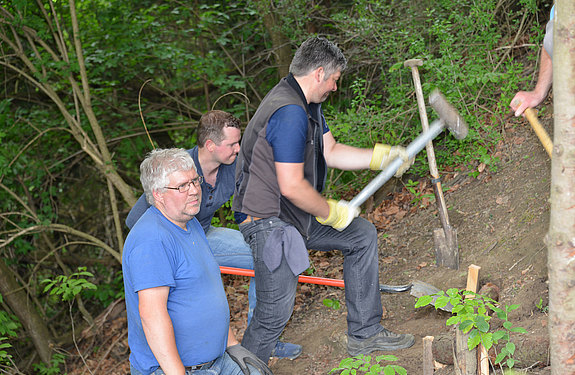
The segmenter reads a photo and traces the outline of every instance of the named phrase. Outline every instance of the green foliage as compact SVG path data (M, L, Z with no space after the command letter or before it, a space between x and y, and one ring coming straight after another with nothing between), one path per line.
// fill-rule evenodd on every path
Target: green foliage
M14 315L0 309L0 336L4 336L17 337L16 330L20 328L21 324L19 323L18 318ZM0 293L0 304L4 303L2 295Z
M339 300L335 299L324 298L322 302L325 306L333 309L336 310L340 309L341 305Z
M98 284L97 288L84 288L82 293L85 298L97 301L97 304L107 307L114 301L123 297L124 293L123 276L121 270L115 270L104 267L96 267L96 272L102 281Z
M369 355L359 355L357 356L343 359L338 366L330 371L329 375L338 371L338 375L370 374L376 375L377 374L392 375L396 374L401 375L407 374L407 372L403 367L396 365L383 365L379 362L386 361L397 361L397 357L392 355L379 355L374 358L376 363L372 364L372 357Z
M429 198L430 200L434 200L436 195L432 194L425 194L418 188L419 186L419 182L417 181L412 181L411 179L407 179L409 180L403 184L409 192L414 196L413 201L412 199L411 204L415 205L419 205L422 202L423 198Z
M507 50L497 50L503 39L500 17L512 21L522 18L524 10L531 14L538 12L533 0L518 12L501 7L501 2L490 0L479 2L468 0L456 2L446 0L418 3L357 0L351 10L342 11L332 16L341 32L353 41L353 45L343 47L352 50L347 74L352 76L348 89L341 82L342 97L351 97L351 101L340 100L337 105L326 107L326 115L336 138L345 143L356 139L356 144L365 147L377 142L407 145L421 132L421 127L410 69L403 67L403 61L419 57L425 62L419 69L424 97L428 96L433 89L438 88L461 114L469 125L470 130L468 138L459 142L446 132L438 136L434 141L439 168L462 166L464 170L476 170L477 165L483 163L488 170L495 171L500 160L491 156L497 143L501 138L500 131L504 116L510 111L508 103L518 88L525 85L522 65L512 59ZM421 177L428 172L427 161L422 151L409 172ZM353 65L367 61L381 67L379 80ZM360 178L354 183L349 179L351 187L359 188L366 182ZM438 117L429 107L427 113L430 123ZM370 126L351 126L377 118ZM364 81L364 90L359 92L356 85ZM333 129L343 124L342 132ZM370 106L369 99L377 105ZM365 45L364 50L356 45Z
M508 312L518 309L519 305L501 306L496 301L489 297L468 291L452 288L445 292L441 291L435 294L422 296L417 300L415 308L423 307L431 304L437 309L444 307L451 303L453 316L446 321L446 326L458 325L458 329L469 335L468 342L468 349L471 350L481 343L487 351L500 342L505 343L495 360L495 364L505 363L508 367L512 368L515 362L513 358L515 346L511 340L511 333L527 333L526 329L519 327L514 327L508 319ZM495 312L498 318L503 321L503 329L492 332L489 323L491 319L489 311Z
M11 344L6 342L2 343L1 341L7 340L9 338L4 337L0 337L0 365L8 365L11 363L12 359L12 355L5 351L13 346Z
M233 195L225 204L216 211L216 213L212 219L211 224L216 227L225 227L238 230L239 228L235 221L234 214L232 209L233 199Z
M38 363L33 365L34 370L40 375L56 375L62 373L61 367L65 362L66 356L62 354L54 354L51 359L49 366L44 363Z
M50 279L41 280L43 284L47 284L44 288L43 293L50 291L50 295L54 295L61 296L61 301L72 301L76 295L80 294L83 290L88 289L97 290L96 286L85 279L80 277L93 277L92 273L86 271L86 267L79 267L78 272L74 273L69 276L61 275L56 277L54 280Z
M549 310L549 306L544 306L543 304L543 300L541 297L537 304L536 305L537 309L543 313L547 314Z

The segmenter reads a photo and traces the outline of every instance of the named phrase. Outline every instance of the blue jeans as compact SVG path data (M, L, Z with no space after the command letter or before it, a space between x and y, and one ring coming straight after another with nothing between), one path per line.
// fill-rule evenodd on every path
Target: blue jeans
M209 368L197 370L188 370L184 373L188 375L244 375L238 364L232 360L226 352L222 356L218 357L215 361ZM130 364L131 375L144 375L139 371ZM260 372L258 371L250 365L248 365L251 375L260 375ZM163 369L159 368L151 374L149 375L164 375Z
M252 251L249 245L245 241L240 231L228 228L211 226L206 234L207 239L212 252L217 262L220 266L233 267L253 270L253 260ZM255 279L251 277L248 293L249 304L248 317L248 326L251 321L257 300L256 295Z
M383 313L379 288L379 278L377 232L373 224L362 218L356 218L346 229L340 232L328 226L323 226L313 219L308 238L303 238L308 249L327 251L337 249L341 251L344 257L343 268L347 309L348 335L357 339L369 338L383 330L380 321ZM275 216L240 225L240 230L253 250L255 267L257 303L253 318L243 336L242 345L266 363L278 339L293 312L298 276L293 274L284 257L276 271L270 272L263 260L263 249L269 234L277 227L289 225Z

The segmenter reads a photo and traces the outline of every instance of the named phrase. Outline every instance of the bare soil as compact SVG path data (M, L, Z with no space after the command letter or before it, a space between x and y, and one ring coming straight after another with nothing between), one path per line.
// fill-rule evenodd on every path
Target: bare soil
M506 305L519 304L519 308L510 314L510 321L516 326L525 328L529 333L512 336L518 347L516 368L527 374L549 374L548 337L546 307L548 303L547 266L547 248L544 242L549 220L550 159L524 119L510 119L502 130L503 138L494 154L500 158L495 171L478 164L479 177L473 178L466 171L450 172L443 182L449 189L445 195L452 226L456 228L460 252L460 269L454 270L435 266L435 246L431 232L441 226L434 203L425 198L415 203L416 197L400 188L367 216L379 228L380 278L381 283L398 285L417 280L424 281L442 290L466 287L468 267L473 264L481 267L479 285L494 284L498 290L500 302ZM270 364L275 375L310 374L326 374L348 356L346 348L346 308L343 290L339 288L300 283L294 313L282 336L283 340L303 345L303 354L295 360L271 359ZM389 353L377 352L372 354L392 354L398 357L396 364L404 367L408 374L422 374L422 338L426 336L449 337L454 331L444 323L452 314L429 307L415 309L415 298L408 293L380 295L385 309L381 324L395 332L415 334L416 342L412 348ZM101 320L102 324L96 328L99 334L84 333L79 345L84 355L85 364L78 356L72 356L67 364L69 374L88 373L86 366L94 373L129 374L125 313L110 310ZM240 338L245 330L247 307L246 277L225 276L224 280L230 300L234 330ZM311 251L315 276L342 278L342 258L337 252L325 253ZM455 374L452 366L438 361L436 374ZM426 195L432 192L429 183L421 181L420 192ZM323 305L326 299L339 302L341 306L338 310ZM550 118L540 120L550 133L551 122Z

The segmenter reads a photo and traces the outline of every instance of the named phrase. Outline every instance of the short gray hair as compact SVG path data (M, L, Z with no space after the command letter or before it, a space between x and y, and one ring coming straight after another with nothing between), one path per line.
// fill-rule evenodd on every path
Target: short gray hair
M347 66L347 60L339 48L333 43L322 37L313 37L306 40L297 50L293 58L289 68L290 73L297 77L305 76L319 67L323 67L325 71L325 80L338 71L343 72Z
M195 164L191 156L185 149L179 148L171 148L169 149L156 149L149 152L144 160L140 165L140 179L147 201L150 205L154 205L155 201L154 202L153 191L165 191L165 187L169 182L169 176L173 173L179 171L186 171L193 170L197 171Z

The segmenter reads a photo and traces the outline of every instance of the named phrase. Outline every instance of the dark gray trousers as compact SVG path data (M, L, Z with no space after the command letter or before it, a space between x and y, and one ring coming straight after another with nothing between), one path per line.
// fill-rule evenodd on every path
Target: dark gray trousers
M383 328L380 324L382 309L379 282L377 232L373 224L362 218L356 218L346 229L341 232L313 221L308 239L304 238L307 248L321 251L340 250L344 257L343 269L345 285L345 293L347 309L348 335L357 339L364 339L379 333ZM264 263L262 253L268 236L276 227L290 225L273 216L272 218L241 224L240 230L253 251L256 286L257 303L253 317L243 337L242 345L267 363L274 347L293 311L298 275L293 274L284 257L279 267L272 273Z

